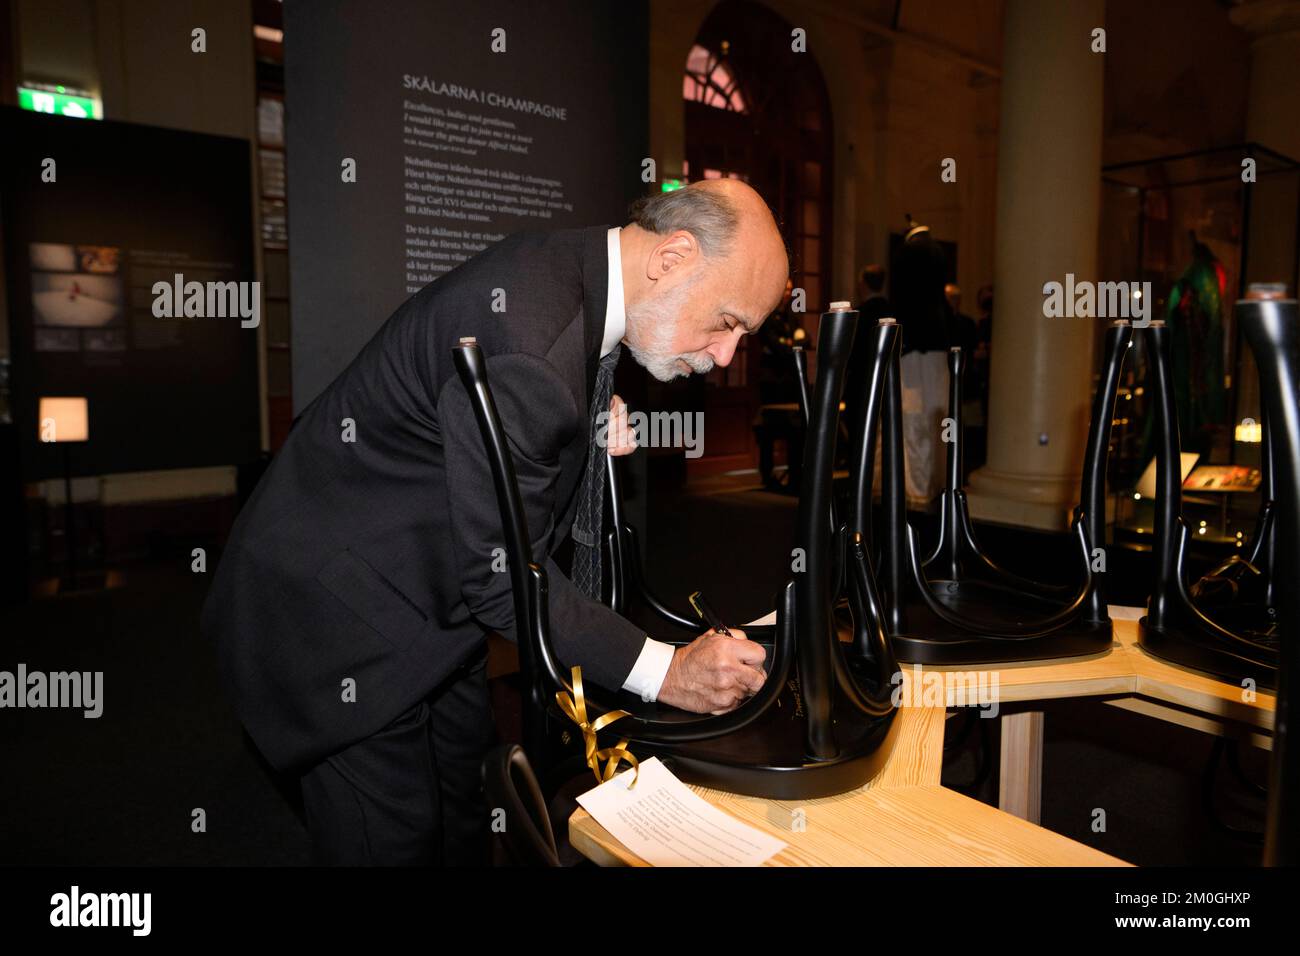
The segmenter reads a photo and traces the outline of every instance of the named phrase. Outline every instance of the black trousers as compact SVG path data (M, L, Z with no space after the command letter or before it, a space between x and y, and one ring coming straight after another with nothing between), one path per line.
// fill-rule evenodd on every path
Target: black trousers
M380 731L327 758L301 776L301 787L314 865L426 865L477 866L491 863L490 817L482 791L480 764L497 739L486 681L486 647L482 653L460 667L433 692Z

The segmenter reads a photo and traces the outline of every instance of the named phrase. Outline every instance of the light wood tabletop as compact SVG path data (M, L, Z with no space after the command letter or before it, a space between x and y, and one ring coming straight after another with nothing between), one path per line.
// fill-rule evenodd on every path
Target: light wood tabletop
M887 765L869 785L846 794L791 804L693 787L701 796L735 816L783 839L789 846L767 865L958 865L1125 865L1122 861L1034 825L1040 819L1044 729L1044 712L1019 708L1002 715L999 809L991 807L940 786L945 707L901 707L899 739ZM998 704L1090 697L1104 698L1107 704L1207 733L1242 736L1256 746L1269 747L1276 696L1267 690L1250 690L1156 658L1138 646L1138 609L1111 607L1116 637L1108 651L1082 658L977 666L903 668L903 689L914 686L919 672L986 673ZM570 842L588 857L605 865L645 865L580 808L570 819ZM753 623L773 623L771 614Z
M696 786L690 788L711 803L739 819L780 838L788 847L767 862L767 866L1123 866L1124 862L939 785L946 710L941 708L901 707L896 718L901 724L895 748L881 773L863 788L830 797L798 801L783 801L744 796ZM603 865L647 866L580 807L569 819L570 843L588 858Z
M938 785L870 788L796 804L745 797L694 787L702 797L739 819L782 839L788 846L764 865L774 866L1124 866L1122 861ZM647 866L580 808L569 820L571 844L590 859L603 865Z
M1048 661L948 667L926 666L925 671L991 672L997 674L1000 703L1114 695L1137 695L1270 730L1276 695L1264 689L1248 695L1244 688L1152 656L1138 644L1138 621L1127 617L1113 620L1115 639L1107 652L1083 657ZM1112 614L1119 612L1130 614L1137 609L1111 608Z
M949 667L924 667L923 672L986 674L999 704L1102 696L1108 705L1201 732L1242 738L1252 745L1269 748L1276 696L1268 690L1250 689L1153 657L1138 642L1138 619L1142 609L1111 606L1115 638L1107 652L1085 657L1036 662ZM1020 708L1001 716L999 807L1034 823L1041 819L1041 784L1045 731L1043 711Z

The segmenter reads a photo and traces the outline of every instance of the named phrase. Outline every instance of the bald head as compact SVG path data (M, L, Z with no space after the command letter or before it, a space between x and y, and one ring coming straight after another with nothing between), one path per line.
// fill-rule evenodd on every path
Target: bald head
M666 236L680 230L691 233L698 242L702 253L711 259L728 259L739 249L749 256L757 254L771 267L773 258L786 263L784 246L774 218L761 196L749 185L737 179L713 179L695 183L681 189L640 199L631 209L630 223L657 235Z
M728 257L730 269L735 270L736 281L753 283L758 294L774 303L764 314L769 313L779 304L789 272L789 261L781 234L768 205L752 187L737 179L704 180L686 188L728 204L736 213L735 241Z
M740 180L720 179L699 182L678 190L638 200L621 235L628 343L635 358L660 380L729 363L741 335L752 334L780 303L788 275L788 257L774 218L760 195Z

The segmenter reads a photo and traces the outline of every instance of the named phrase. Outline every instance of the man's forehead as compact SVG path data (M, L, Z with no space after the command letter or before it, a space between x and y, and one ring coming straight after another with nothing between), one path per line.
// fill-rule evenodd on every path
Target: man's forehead
M779 306L784 290L783 286L782 295L773 300L766 300L755 302L732 301L725 307L725 311L736 318L748 331L755 331L770 313Z
M755 329L780 303L784 296L789 273L788 262L782 245L779 260L772 250L752 247L733 251L727 272L730 273L731 294L725 297L725 310L749 329Z

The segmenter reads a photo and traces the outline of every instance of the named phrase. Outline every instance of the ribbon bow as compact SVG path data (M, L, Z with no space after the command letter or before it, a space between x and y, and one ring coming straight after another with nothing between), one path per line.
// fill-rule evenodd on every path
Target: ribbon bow
M620 762L625 761L632 766L634 775L628 789L634 788L639 772L639 761L626 748L628 738L621 739L614 747L598 749L597 733L603 728L630 714L622 710L610 710L593 721L588 721L580 667L575 665L572 669L572 697L564 691L556 692L556 702L565 715L577 724L583 735L586 761L596 778L598 784L611 780ZM600 763L602 759L606 761L603 771Z

